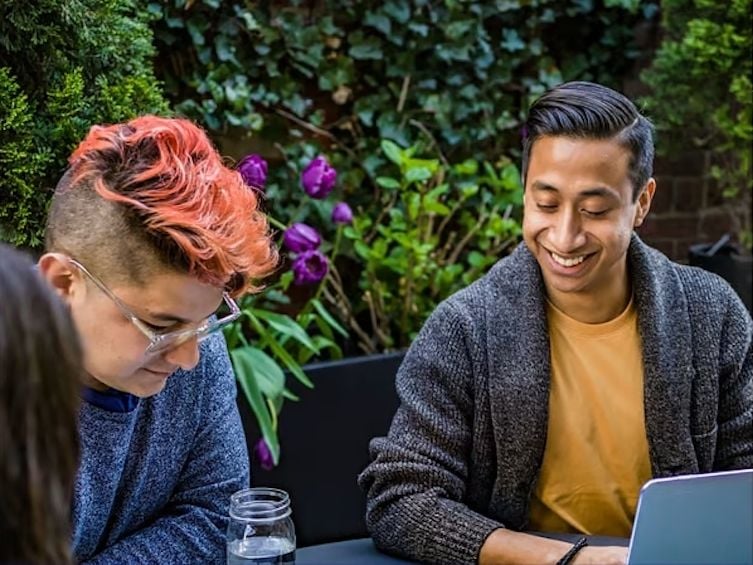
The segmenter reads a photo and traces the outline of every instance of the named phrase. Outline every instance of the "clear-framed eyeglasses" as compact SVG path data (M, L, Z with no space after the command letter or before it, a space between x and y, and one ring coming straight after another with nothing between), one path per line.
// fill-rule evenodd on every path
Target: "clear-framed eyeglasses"
M196 327L162 332L155 330L137 316L97 277L88 270L80 263L74 259L66 256L67 260L88 277L119 309L126 318L131 321L142 334L150 341L145 353L152 354L163 352L176 347L194 338L201 342L214 333L218 332L238 318L241 314L240 309L235 301L224 291L223 296L224 302L230 313L220 318L208 319Z

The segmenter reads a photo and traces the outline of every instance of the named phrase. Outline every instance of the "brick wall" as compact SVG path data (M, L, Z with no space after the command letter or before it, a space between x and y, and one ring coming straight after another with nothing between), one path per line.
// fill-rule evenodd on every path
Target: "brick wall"
M708 152L691 150L676 158L657 157L655 164L656 191L649 215L638 232L645 241L677 261L687 262L688 246L698 243L714 243L726 232L735 233L739 225L738 216L742 213L723 198L713 179L709 178L710 156Z
M696 149L689 139L687 149L665 156L657 156L654 169L657 187L649 215L638 232L645 241L676 261L687 262L689 246L698 243L714 243L727 231L735 237L740 228L740 221L746 212L740 207L748 204L734 204L724 199L714 180L710 178L711 156L709 152ZM656 15L652 21L639 24L635 30L635 39L642 53L629 74L623 80L623 92L638 104L640 97L648 94L648 88L640 81L640 72L651 64L654 52L661 43L660 17Z

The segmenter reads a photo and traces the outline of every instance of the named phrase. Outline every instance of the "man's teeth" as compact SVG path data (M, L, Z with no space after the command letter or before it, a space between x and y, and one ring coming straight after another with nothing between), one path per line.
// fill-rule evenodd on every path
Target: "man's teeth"
M572 267L577 265L584 261L587 255L583 255L573 258L565 258L558 255L552 252L550 252L553 259L559 264L566 267Z

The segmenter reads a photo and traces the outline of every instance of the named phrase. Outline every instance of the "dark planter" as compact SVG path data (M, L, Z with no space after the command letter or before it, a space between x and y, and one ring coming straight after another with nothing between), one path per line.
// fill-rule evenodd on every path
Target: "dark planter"
M404 354L397 353L362 357L309 365L304 370L316 387L310 390L295 381L290 388L300 398L300 402L286 402L281 414L278 432L281 445L280 465L270 471L264 471L252 460L252 485L277 487L286 490L290 495L299 547L334 541L364 537L368 535L364 522L365 498L355 479L369 462L368 444L373 437L385 435L398 405L394 384L395 376ZM254 416L242 395L238 402L250 452L260 435Z
M718 248L712 255L708 254L715 245L709 244L701 244L689 246L689 264L700 267L717 274L726 280L738 294L749 311L753 313L753 256L741 252L739 248L731 244L727 243Z

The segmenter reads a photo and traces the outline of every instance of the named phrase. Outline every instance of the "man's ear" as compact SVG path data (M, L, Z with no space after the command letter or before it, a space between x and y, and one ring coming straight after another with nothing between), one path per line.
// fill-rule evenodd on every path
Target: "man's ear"
M80 285L74 284L81 280L81 274L67 259L64 255L57 253L46 253L38 260L38 268L41 275L65 303L70 303L76 287Z
M654 178L650 178L638 196L635 216L634 219L634 227L640 227L648 214L650 207L656 188L656 182Z

